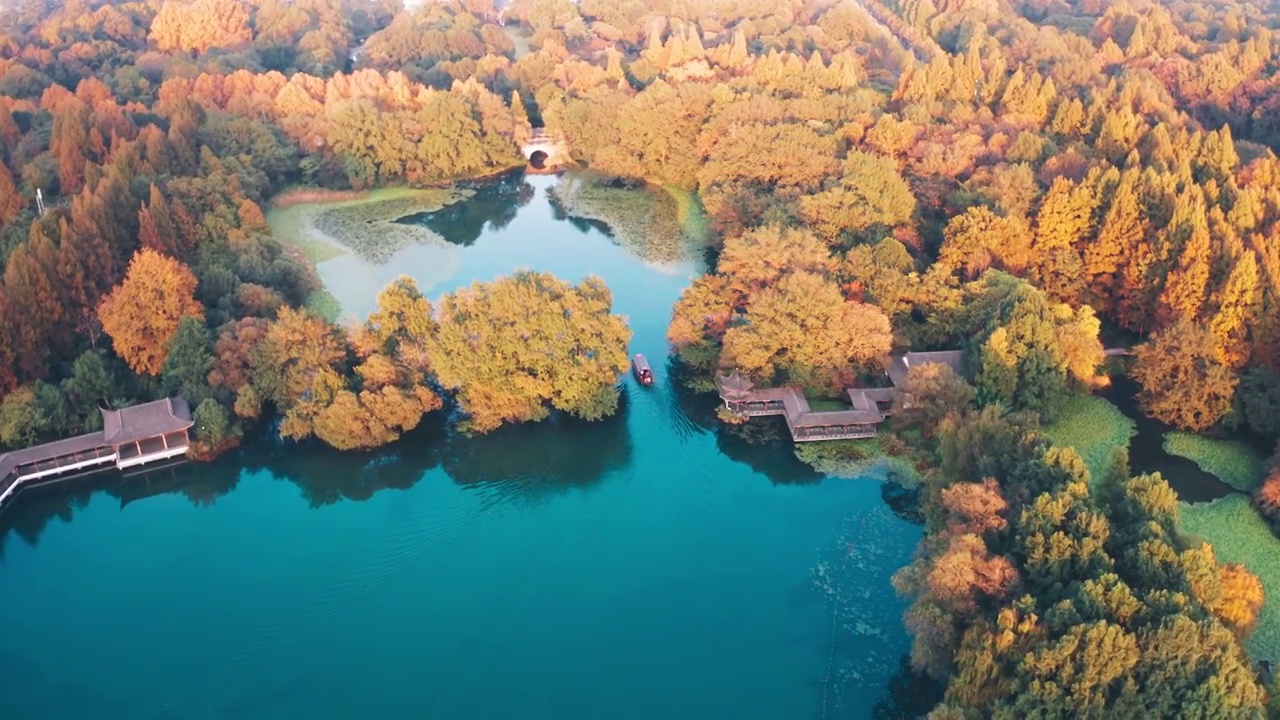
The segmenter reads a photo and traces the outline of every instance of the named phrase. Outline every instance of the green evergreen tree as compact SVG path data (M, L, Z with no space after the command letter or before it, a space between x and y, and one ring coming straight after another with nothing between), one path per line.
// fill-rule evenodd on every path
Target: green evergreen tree
M211 393L207 378L212 365L211 342L208 330L200 320L190 316L182 318L171 342L161 373L161 388L164 393L183 393L192 405L198 406Z

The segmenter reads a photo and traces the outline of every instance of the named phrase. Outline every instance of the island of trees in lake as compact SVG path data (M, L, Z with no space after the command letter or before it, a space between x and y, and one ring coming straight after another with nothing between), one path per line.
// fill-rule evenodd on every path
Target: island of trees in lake
M591 421L616 412L631 332L603 282L524 271L429 300L409 278L389 285L368 317L341 324L323 310L324 288L305 249L275 239L263 211L281 198L352 197L379 186L445 187L526 166L522 146L539 130L565 148L576 171L603 187L644 187L670 195L681 214L702 218L714 265L674 305L668 336L684 383L708 393L717 375L734 369L760 386L793 385L816 403L836 403L846 387L881 386L891 352L964 349L962 373L934 363L911 369L890 431L870 440L816 444L796 451L822 472L858 474L881 455L917 490L926 534L914 562L897 575L915 645L901 682L919 682L922 708L881 707L886 717L1264 716L1276 695L1265 662L1280 658L1280 620L1263 601L1280 577L1247 562L1200 510L1187 508L1158 474L1131 471L1125 420L1094 394L1127 375L1142 412L1170 428L1171 447L1255 498L1250 522L1280 521L1280 476L1241 459L1249 446L1274 448L1280 429L1280 14L1276 2L988 0L546 0L425 2L408 10L389 0L155 0L124 2L18 0L0 19L0 448L15 448L99 428L102 404L116 407L181 393L191 402L196 454L215 456L271 423L281 437L355 451L387 445L437 412L467 435L564 414ZM1109 436L1082 440L1069 429L1088 426ZM1102 339L1133 354L1107 357Z

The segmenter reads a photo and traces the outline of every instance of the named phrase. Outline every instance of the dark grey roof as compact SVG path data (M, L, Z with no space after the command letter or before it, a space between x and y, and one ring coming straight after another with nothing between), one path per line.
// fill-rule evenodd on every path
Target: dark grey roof
M107 444L116 445L158 436L168 433L190 428L193 424L190 407L185 398L177 397L164 399L116 410L102 410L103 420L102 440Z
M728 376L719 375L717 378L717 384L721 397L727 400L734 400L745 399L747 395L751 392L753 385L749 379L742 377L736 370Z
M948 365L958 374L963 374L967 352L963 350L947 350L945 351L917 352L910 352L906 354L905 359L908 367L913 367L924 364L937 363Z
M104 445L102 431L59 440L23 449L0 454L0 478L7 476L14 468L30 463L70 454L90 451Z
M931 363L938 363L947 365L959 375L964 376L965 372L966 352L962 350L949 350L945 351L909 352L904 355L891 357L888 369L888 373L892 382L898 386L902 385L910 368Z
M849 410L847 411L836 411L808 412L795 419L792 423L792 427L810 427L840 425L859 425L878 424L883 418L879 411L857 410Z
M865 393L857 389L851 388L847 390L847 395L850 401L852 408L856 410L874 410L874 402L870 400Z
M876 403L886 402L894 402L900 391L895 388L864 388L859 391L864 394L869 399Z

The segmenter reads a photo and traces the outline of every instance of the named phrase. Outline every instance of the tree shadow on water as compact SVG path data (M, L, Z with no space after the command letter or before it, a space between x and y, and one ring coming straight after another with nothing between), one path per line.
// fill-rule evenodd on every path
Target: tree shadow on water
M312 507L322 507L345 500L366 501L384 489L411 489L429 470L439 467L445 421L444 414L436 412L427 416L419 426L394 443L368 452L342 452L328 447L319 442L262 444L247 452L241 460L245 468L251 471L265 471L275 477L295 484Z
M5 549L15 536L33 547L37 546L41 535L56 518L70 523L76 512L85 508L93 494L103 488L104 484L101 480L88 480L79 484L73 492L49 486L21 491L0 513L0 560L4 555Z
M444 451L443 469L458 485L486 492L503 502L537 503L577 488L582 489L596 485L612 473L631 464L634 451L627 423L630 400L624 389L616 414L598 421L585 421L558 413L542 422L505 427L483 435L469 437L456 433L451 434Z
M617 415L594 423L557 415L541 423L505 428L483 436L467 437L447 429L447 413L431 413L420 426L392 444L369 452L340 452L315 441L299 443L277 440L269 427L238 450L210 463L183 462L124 477L115 471L22 491L0 513L0 560L12 535L35 547L42 533L56 518L68 523L100 492L119 500L121 509L132 503L162 495L181 494L197 507L209 507L236 488L244 472L261 472L296 485L311 507L323 507L345 500L366 501L385 489L410 489L430 471L443 465L458 485L495 489L501 498L542 499L578 487L590 486L632 461L632 449L626 421L627 397L624 391Z
M518 210L532 200L536 191L525 179L522 171L513 171L469 186L476 192L471 197L444 207L436 211L416 214L401 218L398 222L426 227L456 246L472 246L487 230L492 232L503 229L516 217Z
M182 495L196 507L211 507L220 498L232 492L238 485L242 470L241 457L236 453L209 463L198 463L182 461L148 469L139 473L133 473L107 488L105 493L118 499L122 510L130 504L142 500L171 493Z
M944 695L945 687L936 681L913 670L907 656L902 656L899 661L898 673L887 684L885 694L873 707L871 717L875 720L911 720L924 717L942 701Z

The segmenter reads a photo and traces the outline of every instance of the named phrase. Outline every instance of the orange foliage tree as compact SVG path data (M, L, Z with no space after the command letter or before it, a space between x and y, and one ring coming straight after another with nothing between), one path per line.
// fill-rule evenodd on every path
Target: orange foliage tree
M443 400L429 387L427 375L428 367L427 340L434 330L430 303L421 294L411 279L402 277L383 290L378 299L378 309L368 319L364 327L354 333L353 344L362 361L354 369L360 381L360 390L344 389L339 391L331 404L315 417L315 434L323 441L340 450L366 449L390 443L418 425L424 415L441 407Z
M195 276L185 264L149 249L143 249L134 255L124 279L99 305L98 314L104 330L112 339L116 352L135 372L158 375L163 367L170 342L184 315L204 319L204 308L194 297L197 281Z

